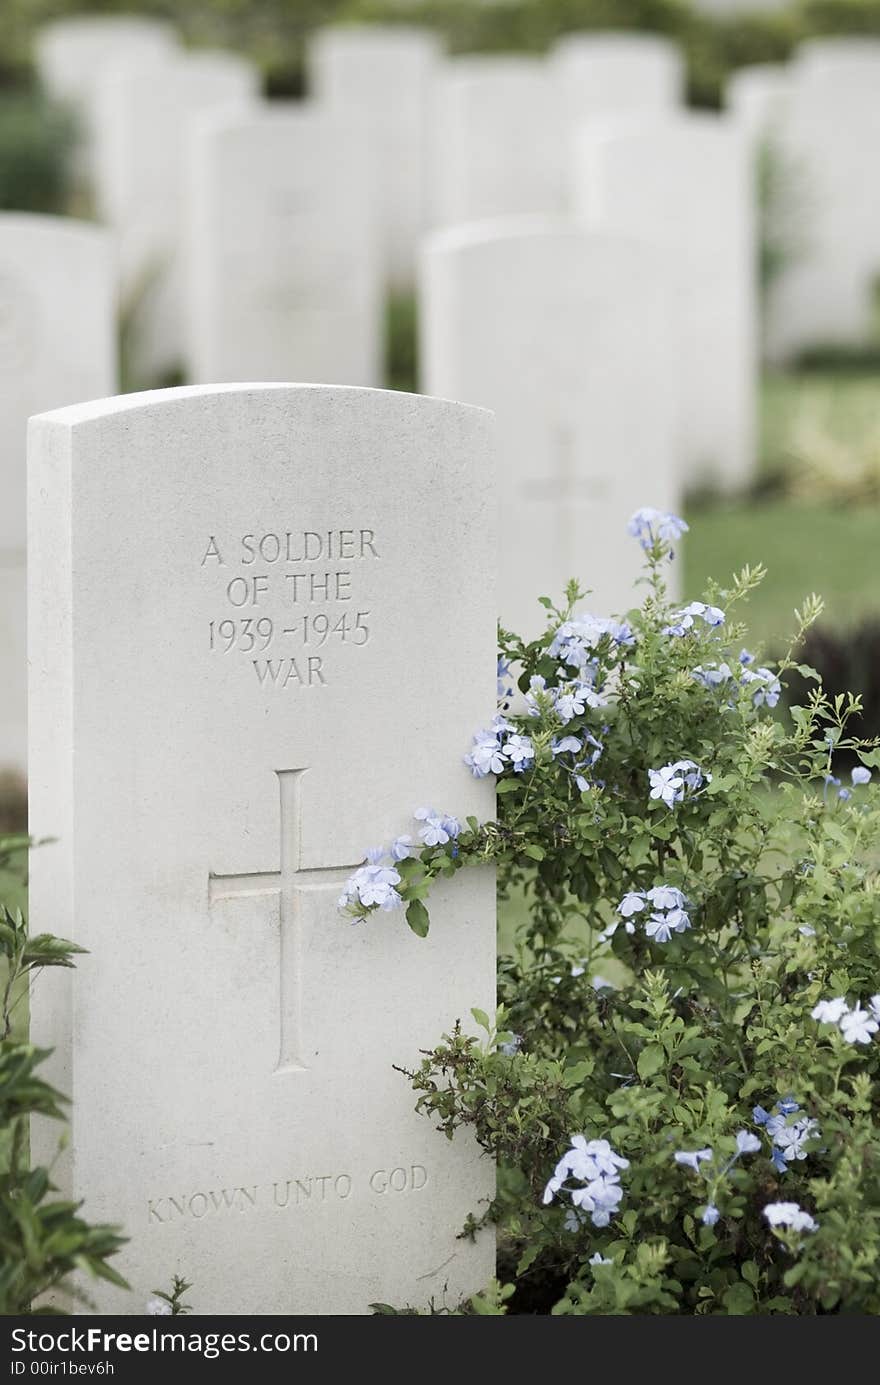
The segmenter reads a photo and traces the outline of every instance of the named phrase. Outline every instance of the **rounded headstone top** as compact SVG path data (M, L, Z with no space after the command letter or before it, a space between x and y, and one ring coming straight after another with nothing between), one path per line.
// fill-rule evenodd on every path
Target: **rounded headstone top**
M245 382L238 383L183 386L114 396L104 399L84 402L34 416L30 421L75 427L100 421L116 415L159 409L203 405L213 400L239 399L244 404L260 397L284 395L319 400L323 397L327 404L348 405L351 409L377 408L397 416L435 410L439 412L453 410L476 415L486 415L491 412L475 406L407 392L352 386L288 382Z

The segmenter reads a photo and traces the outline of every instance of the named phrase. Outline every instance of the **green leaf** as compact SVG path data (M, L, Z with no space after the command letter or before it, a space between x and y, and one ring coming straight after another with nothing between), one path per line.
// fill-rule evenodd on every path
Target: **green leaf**
M545 853L542 847L532 843L530 843L524 847L524 854L534 860L541 861L545 859Z
M665 1067L666 1061L664 1050L657 1044L649 1044L640 1053L637 1062L637 1067L640 1077L644 1080L659 1072Z
M491 1033L491 1026L488 1015L481 1009L473 1007L471 1013L476 1023L488 1033Z
M412 899L406 911L406 917L408 925L416 935L422 938L427 936L429 929L429 914L424 904L418 899Z

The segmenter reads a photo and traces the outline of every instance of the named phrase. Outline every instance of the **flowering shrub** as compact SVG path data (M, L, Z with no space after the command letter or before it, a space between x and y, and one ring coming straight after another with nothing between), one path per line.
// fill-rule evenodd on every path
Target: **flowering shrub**
M629 526L647 556L643 606L614 621L584 613L574 584L558 610L547 599L548 631L529 644L502 630L498 711L464 756L468 773L497 778L498 820L482 823L423 808L411 834L373 852L342 894L341 906L362 927L375 910L401 910L416 933L428 932L431 883L475 863L494 862L507 912L522 919L500 969L497 1017L473 1011L482 1040L454 1026L411 1076L421 1110L449 1137L466 1128L499 1164L498 1192L491 1206L475 1207L466 1234L492 1222L499 1230L500 1282L490 1297L498 1312L736 1314L880 1311L880 1158L876 1131L880 1028L878 809L872 774L880 765L876 742L856 742L846 728L859 700L825 696L813 672L788 654L771 670L747 650L739 612L763 572L752 570L684 607L668 600L664 575L684 522L646 509ZM777 707L786 677L796 668L812 689L803 706ZM813 597L798 614L792 650L822 607ZM844 754L855 772L836 771Z

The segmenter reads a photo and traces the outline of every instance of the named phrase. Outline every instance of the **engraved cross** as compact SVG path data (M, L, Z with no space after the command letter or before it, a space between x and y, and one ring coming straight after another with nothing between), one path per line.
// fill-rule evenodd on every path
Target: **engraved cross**
M280 789L280 870L271 872L230 875L208 874L209 905L219 901L277 896L279 901L280 947L279 986L280 1029L279 1052L275 1073L301 1072L307 1069L302 1057L302 997L304 941L302 922L303 906L308 898L332 888L339 890L356 866L304 869L301 864L302 817L301 780L307 769L276 771Z

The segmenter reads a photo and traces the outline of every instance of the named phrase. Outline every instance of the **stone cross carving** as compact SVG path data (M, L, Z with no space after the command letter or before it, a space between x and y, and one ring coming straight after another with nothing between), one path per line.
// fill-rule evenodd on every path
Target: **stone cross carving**
M279 901L280 947L279 982L280 1040L275 1074L306 1071L306 1065L301 1056L303 1052L302 1017L303 956L302 904L309 896L333 888L339 891L355 866L304 869L301 864L301 780L307 769L276 771L280 788L280 870L270 872L223 875L209 873L209 902L277 896Z

